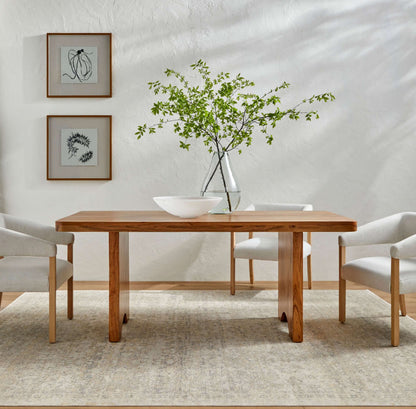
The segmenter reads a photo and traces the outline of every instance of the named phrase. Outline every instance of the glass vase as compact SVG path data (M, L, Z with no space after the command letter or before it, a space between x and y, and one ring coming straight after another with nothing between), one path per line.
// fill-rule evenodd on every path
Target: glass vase
M224 199L209 213L230 213L238 208L241 196L241 191L231 166L229 155L225 152L221 152L219 156L218 153L213 153L213 155L209 169L201 188L201 196L218 196Z

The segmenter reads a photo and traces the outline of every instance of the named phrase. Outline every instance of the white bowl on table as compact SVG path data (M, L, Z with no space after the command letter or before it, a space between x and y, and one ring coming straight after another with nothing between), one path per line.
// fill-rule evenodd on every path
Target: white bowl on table
M212 197L190 196L160 196L158 197L153 197L153 199L160 208L173 215L183 218L195 218L208 212L214 208L222 199L221 197Z

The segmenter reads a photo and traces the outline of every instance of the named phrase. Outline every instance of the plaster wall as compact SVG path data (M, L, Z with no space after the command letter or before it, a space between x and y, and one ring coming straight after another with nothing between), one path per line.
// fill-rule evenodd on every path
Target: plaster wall
M241 209L253 202L275 202L312 203L316 209L329 210L357 219L360 224L400 211L415 210L416 144L415 140L416 96L416 2L412 0L296 0L174 0L0 0L0 211L51 224L57 219L80 210L109 209L156 209L152 196L176 194L197 194L211 159L204 147L194 143L189 153L178 148L178 137L168 128L137 142L134 135L137 124L154 120L149 110L153 100L146 83L160 78L166 66L190 74L189 65L202 57L216 71L239 72L256 83L256 92L264 91L284 80L292 84L289 92L282 94L285 107L313 94L331 90L337 97L336 103L317 105L321 119L312 123L284 121L275 129L275 143L267 146L261 133L256 134L253 146L231 159L243 193ZM46 181L46 118L47 114L113 114L113 180L107 182L85 181ZM113 32L113 97L108 99L46 99L46 32ZM228 280L229 234L153 234L131 234L131 279L136 280ZM107 236L99 233L76 233L75 258L77 280L103 280L107 278ZM337 280L337 234L313 235L313 279L320 280ZM256 280L276 279L276 263L258 262L254 265ZM237 279L248 279L247 261L237 261ZM364 250L354 249L348 255L362 255Z

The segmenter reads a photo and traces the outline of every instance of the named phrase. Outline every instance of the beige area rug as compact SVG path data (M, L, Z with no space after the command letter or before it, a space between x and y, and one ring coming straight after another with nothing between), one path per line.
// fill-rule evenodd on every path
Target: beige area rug
M368 291L349 291L347 301L347 321L344 326L337 321L338 300L336 291L314 290L304 292L305 340L302 344L290 343L286 325L277 319L277 291L240 291L233 297L225 291L144 291L131 293L131 320L124 327L122 343L107 343L108 293L100 291L79 291L75 293L75 316L73 322L65 319L65 292L58 292L57 344L49 346L47 338L48 294L26 293L0 313L0 405L300 405L416 405L416 321L406 317L401 318L401 347L390 348L390 306Z

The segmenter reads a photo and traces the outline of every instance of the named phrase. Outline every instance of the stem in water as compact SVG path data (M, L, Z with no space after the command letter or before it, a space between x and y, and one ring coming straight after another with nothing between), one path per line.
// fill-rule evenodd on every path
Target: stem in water
M215 167L215 168L211 174L209 179L206 184L204 189L203 189L202 193L206 193L206 191L216 172L220 164L220 162L225 154L225 152L223 152L221 157L219 157L219 159Z
M219 160L218 161L220 169L222 179L225 193L227 198L228 206L229 211L232 212L231 202L229 192L228 192L225 179L222 166L222 162L221 160L225 153L220 158L220 152L219 147L217 142L217 151Z

